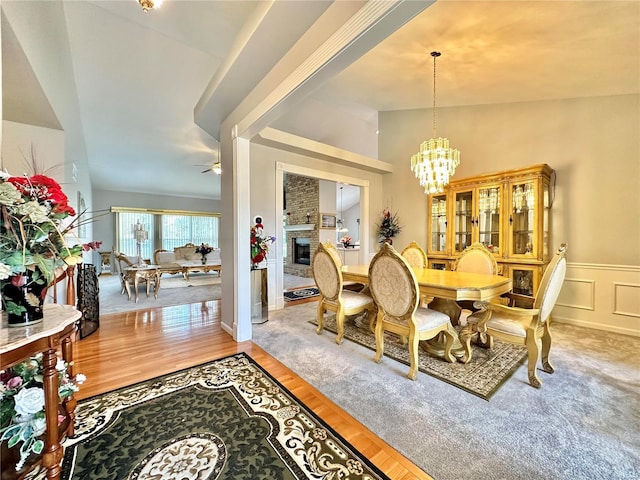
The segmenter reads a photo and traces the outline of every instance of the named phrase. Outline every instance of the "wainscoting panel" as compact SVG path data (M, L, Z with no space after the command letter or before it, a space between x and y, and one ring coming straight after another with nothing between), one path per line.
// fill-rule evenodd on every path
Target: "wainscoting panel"
M614 283L614 314L630 316L640 318L640 284L630 284Z
M640 266L603 265L568 263L565 282L553 312L553 320L559 322L640 337Z
M570 278L565 278L562 290L556 305L560 305L568 307L595 311L595 281L591 280L574 279ZM569 303L573 301L579 302L574 304Z

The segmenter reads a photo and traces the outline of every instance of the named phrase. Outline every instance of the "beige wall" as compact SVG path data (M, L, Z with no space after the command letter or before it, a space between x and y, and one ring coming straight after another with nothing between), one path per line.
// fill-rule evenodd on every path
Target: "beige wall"
M551 252L562 242L568 242L568 272L554 315L556 320L586 327L611 330L640 337L640 95L619 96L437 109L437 134L448 137L454 147L461 151L461 165L454 177L459 178L542 163L547 163L557 171L557 178L552 216ZM392 211L398 210L404 229L397 240L397 245L405 245L414 239L426 247L426 198L409 168L410 158L418 149L420 143L432 135L432 110L381 112L379 121L380 133L379 147L380 159L395 164L396 170L383 178L383 198Z
M622 96L452 108L437 108L437 134L446 136L461 153L461 165L456 173L455 178L543 163L548 164L557 171L556 197L552 210L552 252L560 242L569 242L568 258L573 262L640 266L640 109L638 95ZM426 245L426 198L409 168L410 156L417 152L420 142L431 137L431 109L380 113L379 159L396 165L395 173L384 177L383 196L390 209L398 211L405 228L398 238L399 246L414 240Z

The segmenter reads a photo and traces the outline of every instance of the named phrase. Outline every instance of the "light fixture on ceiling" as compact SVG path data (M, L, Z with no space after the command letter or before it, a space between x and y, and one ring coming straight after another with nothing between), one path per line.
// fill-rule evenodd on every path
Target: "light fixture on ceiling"
M337 223L337 232L344 233L348 232L348 228L344 225L344 221L342 217L343 209L343 186L340 186L340 218L338 218Z
M442 192L460 163L460 152L456 149L450 148L448 138L436 137L436 58L442 54L435 51L430 53L433 58L433 134L431 139L423 142L420 146L420 151L411 157L411 168L426 194L432 194Z
M160 7L163 2L163 0L138 0L138 1L142 8L145 13L149 11L148 10L152 9L156 9Z

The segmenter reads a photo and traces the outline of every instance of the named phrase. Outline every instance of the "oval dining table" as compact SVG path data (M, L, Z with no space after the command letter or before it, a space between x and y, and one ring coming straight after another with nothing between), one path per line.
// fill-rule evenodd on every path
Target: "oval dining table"
M452 324L450 329L455 338L451 353L457 358L464 358L464 349L458 338L458 334L453 325L457 325L460 314L460 309L455 302L464 300L471 301L488 301L512 290L512 282L511 278L498 275L493 275L422 268L412 268L422 295L435 298L429 304L429 308L443 312L449 316ZM356 265L346 265L341 268L343 281L353 281L365 284L369 283L368 274L369 264L358 264ZM444 357L444 341L440 334L436 339L423 343L424 349L432 355L439 357Z

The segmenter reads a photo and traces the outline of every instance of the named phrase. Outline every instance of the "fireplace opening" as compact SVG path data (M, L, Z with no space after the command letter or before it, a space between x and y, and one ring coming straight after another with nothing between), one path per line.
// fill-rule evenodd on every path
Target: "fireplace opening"
M293 238L293 260L295 264L310 265L310 238Z

